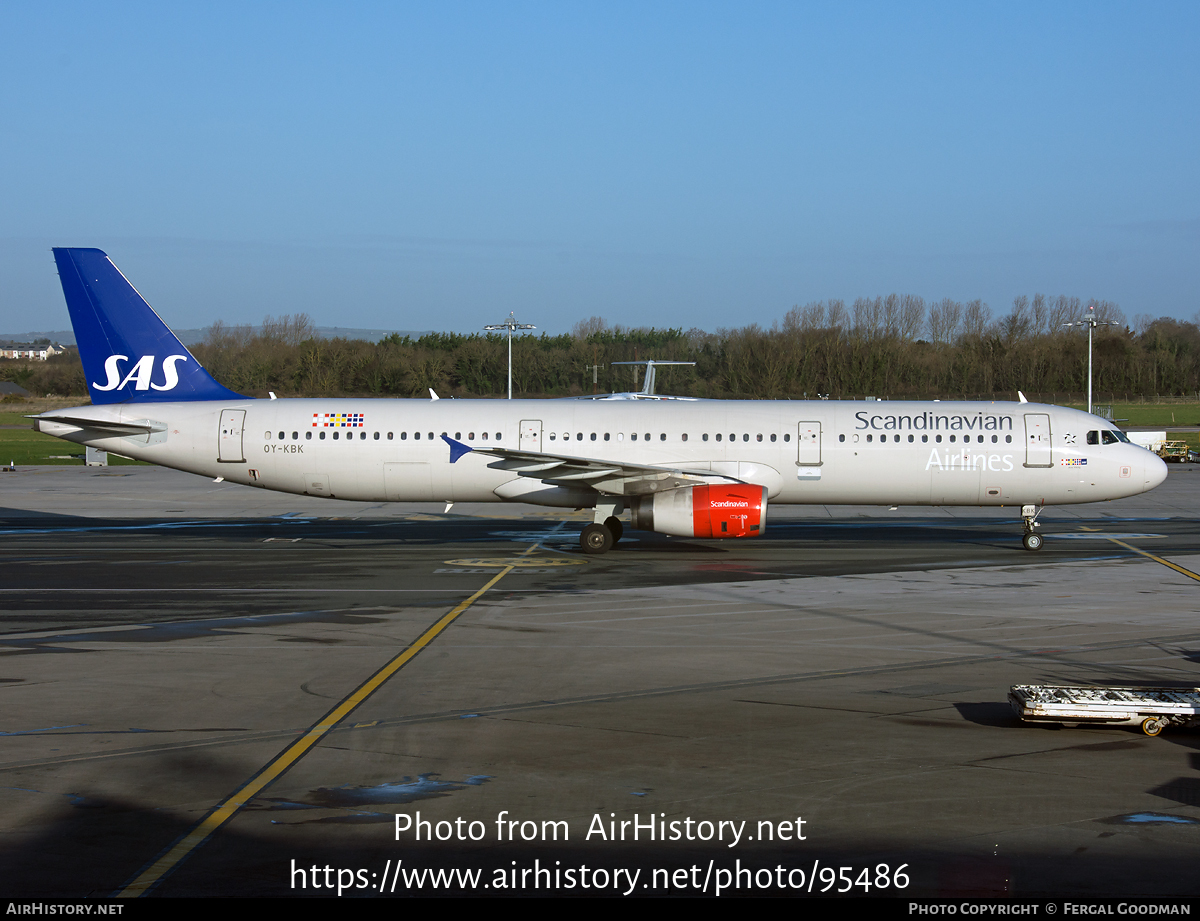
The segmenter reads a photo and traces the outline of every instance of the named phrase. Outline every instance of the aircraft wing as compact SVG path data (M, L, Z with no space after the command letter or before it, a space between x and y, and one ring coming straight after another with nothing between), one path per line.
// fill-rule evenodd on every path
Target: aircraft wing
M470 447L443 435L451 450L451 463L455 462L466 453L475 453L497 458L489 467L563 486L589 487L606 494L631 496L648 494L681 486L699 485L712 482L741 483L745 481L711 470L645 465L514 449Z

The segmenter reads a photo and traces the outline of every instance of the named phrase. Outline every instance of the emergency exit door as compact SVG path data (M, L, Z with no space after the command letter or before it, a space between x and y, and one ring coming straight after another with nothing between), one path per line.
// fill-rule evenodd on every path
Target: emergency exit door
M520 449L537 453L541 453L542 435L542 420L522 420L520 424L520 434L519 445Z

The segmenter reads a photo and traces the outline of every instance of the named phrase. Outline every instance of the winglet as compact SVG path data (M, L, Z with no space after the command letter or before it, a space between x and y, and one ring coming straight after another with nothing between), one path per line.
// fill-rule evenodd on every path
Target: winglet
M440 437L447 443L450 448L450 463L454 463L464 455L473 451L473 448L451 438L444 434Z

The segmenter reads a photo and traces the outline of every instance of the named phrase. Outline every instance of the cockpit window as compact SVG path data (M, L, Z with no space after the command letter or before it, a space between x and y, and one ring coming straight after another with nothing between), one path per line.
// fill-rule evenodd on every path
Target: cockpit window
M1099 445L1099 431L1088 431L1086 438L1087 445Z
M1114 444L1119 443L1120 440L1117 433L1110 430L1102 430L1103 444Z

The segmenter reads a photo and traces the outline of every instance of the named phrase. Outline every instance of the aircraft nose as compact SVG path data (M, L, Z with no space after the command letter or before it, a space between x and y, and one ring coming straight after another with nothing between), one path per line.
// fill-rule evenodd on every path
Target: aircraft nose
M1145 486L1143 491L1148 491L1158 486L1165 481L1168 471L1166 463L1160 458L1156 456L1153 456L1147 460L1145 468Z

